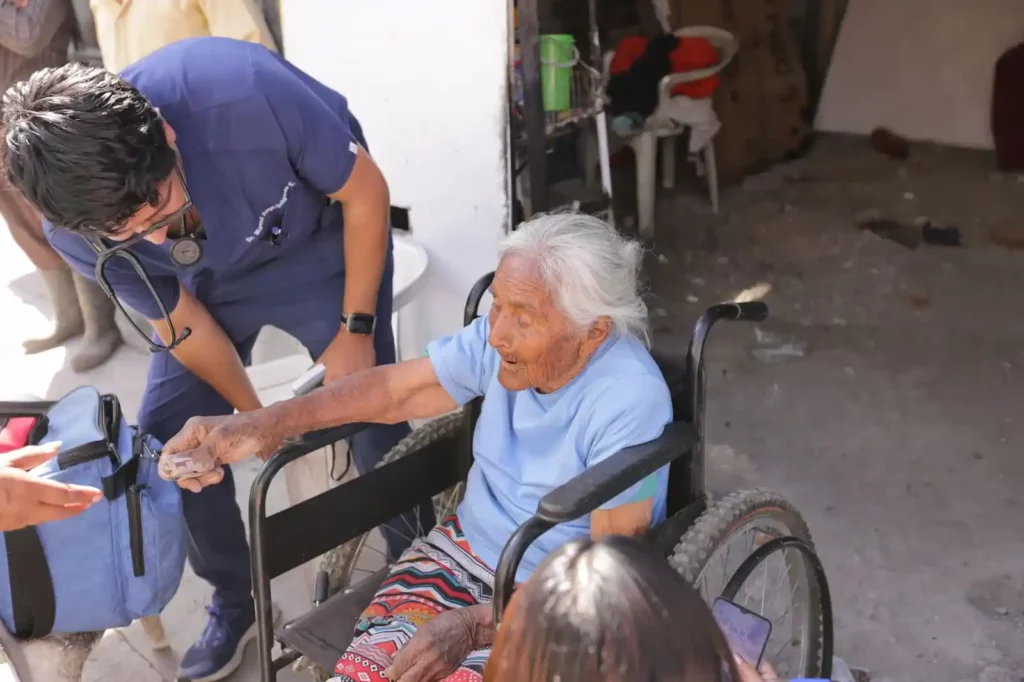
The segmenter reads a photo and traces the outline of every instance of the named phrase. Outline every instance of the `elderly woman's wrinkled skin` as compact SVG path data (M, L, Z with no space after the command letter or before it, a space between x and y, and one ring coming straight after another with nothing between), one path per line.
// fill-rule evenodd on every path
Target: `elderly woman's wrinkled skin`
M501 261L492 285L493 303L489 316L490 328L489 344L496 349L502 359L499 369L499 382L508 390L516 391L534 388L543 393L550 393L563 386L579 373L594 352L607 337L610 329L607 318L599 318L589 329L580 330L555 306L533 259L509 255Z

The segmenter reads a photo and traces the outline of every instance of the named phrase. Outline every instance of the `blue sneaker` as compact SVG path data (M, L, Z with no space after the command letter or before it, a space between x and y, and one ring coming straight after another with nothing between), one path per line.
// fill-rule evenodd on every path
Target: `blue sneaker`
M180 663L179 670L179 678L193 682L214 682L226 678L241 666L247 644L255 638L257 633L254 610L250 608L236 609L224 609L208 606L209 620L204 632L196 642L185 654Z

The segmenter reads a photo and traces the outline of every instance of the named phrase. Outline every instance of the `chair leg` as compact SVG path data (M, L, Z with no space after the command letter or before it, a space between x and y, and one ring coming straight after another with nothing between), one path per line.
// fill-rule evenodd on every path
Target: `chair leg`
M635 154L636 166L638 218L639 236L644 240L654 240L656 189L657 138L653 133L641 133L630 142Z
M706 179L707 179L712 208L714 214L719 214L719 192L717 170L716 159L713 140L708 142L704 149Z
M581 164L584 172L584 178L586 189L592 189L598 185L599 154L597 133L584 126L579 137L579 146L578 150Z
M662 179L662 186L666 189L671 189L675 186L676 163L676 154L678 138L674 136L667 136L660 139L660 148Z

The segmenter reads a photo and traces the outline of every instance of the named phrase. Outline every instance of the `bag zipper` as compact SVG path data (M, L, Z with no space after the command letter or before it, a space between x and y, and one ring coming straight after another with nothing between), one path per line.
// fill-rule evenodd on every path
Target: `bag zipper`
M102 395L100 399L98 427L105 440L85 444L71 448L59 455L58 463L62 470L102 458L107 457L111 459L112 466L116 469L122 463L118 451L118 445L120 433L120 424L123 417L119 401L114 395Z
M145 566L142 509L141 495L146 486L132 484L127 489L125 494L127 507L130 547L134 577L141 577L145 575Z
M101 397L102 420L101 429L104 433L114 452L118 451L121 421L123 417L119 401L115 395L105 395Z
M58 465L61 470L65 470L72 467L106 457L111 458L116 462L118 458L109 443L105 441L95 441L71 448L61 453L58 457Z

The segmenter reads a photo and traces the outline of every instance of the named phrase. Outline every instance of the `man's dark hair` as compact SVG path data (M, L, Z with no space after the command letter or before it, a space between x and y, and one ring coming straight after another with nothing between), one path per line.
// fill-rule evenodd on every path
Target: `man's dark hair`
M146 204L157 204L160 184L172 173L177 156L169 144L158 112L133 85L104 69L77 64L69 64L61 67L43 69L9 88L3 96L2 113L4 140L0 153L8 180L53 223L73 231L113 232Z
M640 682L725 682L740 680L729 648L709 609L694 588L654 549L633 538L610 536L596 542L588 538L569 542L551 554L513 597L497 635L484 675L485 682Z

